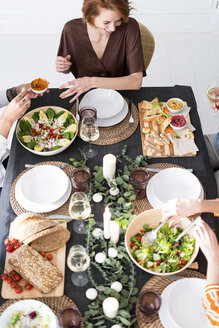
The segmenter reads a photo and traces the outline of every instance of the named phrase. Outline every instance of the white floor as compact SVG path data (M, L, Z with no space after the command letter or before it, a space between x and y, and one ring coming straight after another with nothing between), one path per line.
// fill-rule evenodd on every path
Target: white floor
M219 113L215 113L211 110L205 94L210 78L219 74L219 62L218 58L219 50L219 35L207 33L157 33L155 36L156 47L153 59L147 72L147 77L144 79L143 86L171 86L176 84L181 85L190 85L194 92L196 99L204 133L213 133L218 130L219 122ZM1 46L0 55L0 89L2 89L30 81L34 78L39 76L47 78L50 82L50 87L57 87L66 81L71 80L73 76L56 73L55 68L55 62L56 54L59 42L59 34L0 34L0 42Z

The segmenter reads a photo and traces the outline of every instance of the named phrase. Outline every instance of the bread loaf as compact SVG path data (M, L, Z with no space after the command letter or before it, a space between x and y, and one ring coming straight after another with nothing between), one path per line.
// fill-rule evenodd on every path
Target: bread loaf
M8 262L12 268L17 272L26 280L38 290L41 292L46 294L51 292L59 283L63 278L62 273L51 263L47 259L43 257L35 250L31 247L27 245L23 245L13 253L9 258Z

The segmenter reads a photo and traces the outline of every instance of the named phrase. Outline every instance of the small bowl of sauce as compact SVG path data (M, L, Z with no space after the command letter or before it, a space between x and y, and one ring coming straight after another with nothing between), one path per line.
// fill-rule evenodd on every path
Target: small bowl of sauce
M182 115L173 115L171 118L170 126L175 130L181 130L185 128L187 124L187 122L186 118Z
M34 80L33 80L30 85L31 89L34 93L41 94L47 91L48 87L48 83L49 84L47 80L42 78L38 78Z

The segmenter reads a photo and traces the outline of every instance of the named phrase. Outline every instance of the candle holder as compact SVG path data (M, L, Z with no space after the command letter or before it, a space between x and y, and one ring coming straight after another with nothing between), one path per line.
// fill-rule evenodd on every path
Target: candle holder
M156 318L161 305L161 298L159 294L155 291L152 289L147 289L143 291L142 291L139 296L138 299L138 307L140 311L141 320L144 322L153 322Z
M88 193L89 189L90 181L90 172L88 169L82 168L78 168L73 171L71 179L74 190L75 191L80 191L86 193Z
M135 194L136 194L136 199L140 200L146 197L146 187L150 178L149 174L146 170L145 168L140 167L136 167L131 171L130 178L130 184L133 186Z

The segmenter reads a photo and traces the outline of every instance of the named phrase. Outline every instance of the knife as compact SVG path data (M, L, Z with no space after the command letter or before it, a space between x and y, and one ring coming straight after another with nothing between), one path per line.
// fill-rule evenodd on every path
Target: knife
M158 168L159 169L153 168L151 168L145 167L146 170L150 172L159 172L163 170L164 169L160 169ZM193 169L186 169L187 171L192 172L193 172Z
M63 220L61 219L66 220L70 220L74 219L70 216L64 215L55 214L53 215L45 217L48 219L56 219Z

